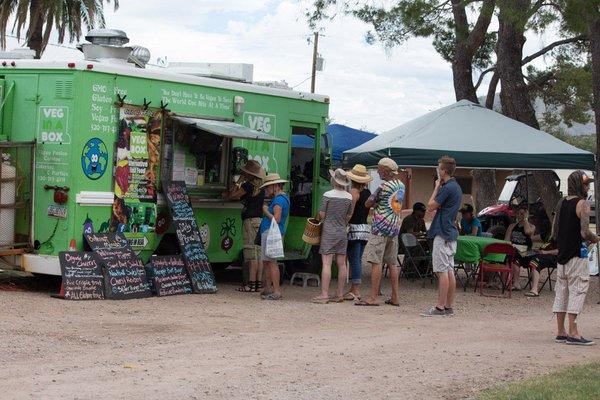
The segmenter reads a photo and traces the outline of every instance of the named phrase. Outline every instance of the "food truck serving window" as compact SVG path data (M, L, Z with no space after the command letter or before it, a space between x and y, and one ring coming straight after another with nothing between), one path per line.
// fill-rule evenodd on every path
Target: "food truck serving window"
M163 154L163 165L162 178L166 180L181 180L186 182L191 194L195 193L203 198L220 198L222 191L227 188L231 166L229 161L232 147L232 139L237 138L285 143L285 141L248 128L230 121L221 121L173 115L165 121L165 136L166 148Z

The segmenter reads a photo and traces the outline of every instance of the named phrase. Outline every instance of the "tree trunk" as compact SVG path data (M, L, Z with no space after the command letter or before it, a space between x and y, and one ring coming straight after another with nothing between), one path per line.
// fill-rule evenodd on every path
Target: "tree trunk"
M456 101L465 99L479 104L472 78L472 56L465 43L463 42L457 42L454 55L452 62L453 79Z
M44 49L43 42L43 36L44 18L43 13L37 12L38 6L39 8L38 0L30 0L30 7L29 11L31 28L28 30L29 34L27 40L27 44L31 50L35 50L36 55L35 56L36 59L40 59Z
M531 2L530 0L503 0L498 2L500 12L498 16L499 23L498 38L496 47L497 61L497 70L501 85L500 97L504 114L509 117L539 130L539 125L522 71L523 47L526 40L524 34ZM539 194L549 216L560 198L561 197L555 183L553 171L536 171L532 180L533 191ZM530 203L537 199L529 199Z
M496 176L495 170L485 169L477 169L472 171L473 179L476 187L474 205L477 212L481 211L485 208L497 203L498 198Z

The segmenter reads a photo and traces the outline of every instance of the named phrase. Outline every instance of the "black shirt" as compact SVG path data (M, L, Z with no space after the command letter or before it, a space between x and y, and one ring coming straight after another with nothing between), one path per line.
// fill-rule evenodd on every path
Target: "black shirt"
M370 210L366 208L365 204L371 193L368 189L364 188L359 194L359 197L354 207L354 210L351 218L349 221L350 224L366 224L369 211Z
M568 263L573 258L579 256L582 243L581 230L581 222L576 213L576 207L581 198L574 198L570 200L563 200L560 211L559 225L557 241L558 253L558 263L564 265Z
M529 251L532 247L533 243L531 237L526 234L525 231L524 226L519 226L517 222L512 231L510 239L511 243L518 245L526 246Z
M250 182L245 182L240 186L246 193L241 197L241 201L243 205L242 216L242 220L253 218L261 218L263 215L262 209L264 204L265 192L264 188L260 189L260 190L256 196L253 196L255 189L254 185Z

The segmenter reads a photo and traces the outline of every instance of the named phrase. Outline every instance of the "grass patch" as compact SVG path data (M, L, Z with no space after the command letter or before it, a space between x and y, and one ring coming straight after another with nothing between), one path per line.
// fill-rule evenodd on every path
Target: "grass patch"
M508 384L496 385L486 389L479 393L477 397L478 400L556 400L594 399L600 397L600 363L597 362L576 367L572 367L549 374L527 379L521 382Z

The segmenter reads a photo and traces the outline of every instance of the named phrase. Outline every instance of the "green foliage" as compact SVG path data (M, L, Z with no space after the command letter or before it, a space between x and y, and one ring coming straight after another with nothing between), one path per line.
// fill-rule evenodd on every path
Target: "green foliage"
M365 1L341 0L313 0L313 6L306 13L309 24L314 30L321 21L330 20L340 14L352 16L372 26L372 29L366 32L365 37L366 42L370 44L380 42L388 49L401 44L413 37L433 37L433 43L436 50L446 61L451 62L454 54L456 41L456 34L451 2L443 0L399 0L391 3L387 6L375 5L371 2ZM484 42L477 50L472 65L477 69L483 69L489 67L492 63L492 55L496 39L496 32L488 32ZM481 11L481 0L465 0L464 5L469 6L471 15L475 15ZM474 26L473 23L469 23L468 30L461 35L467 36Z
M593 399L598 398L598 393L600 393L600 363L591 363L586 365L574 367L570 367L564 370L530 379L517 383L494 386L483 391L477 397L478 400L576 400Z

